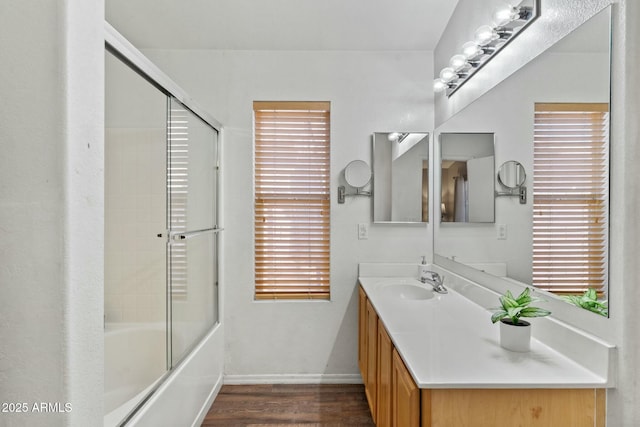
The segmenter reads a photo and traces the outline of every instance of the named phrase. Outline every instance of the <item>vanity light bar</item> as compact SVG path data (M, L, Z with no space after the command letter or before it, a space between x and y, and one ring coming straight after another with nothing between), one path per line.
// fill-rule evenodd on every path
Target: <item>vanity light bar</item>
M391 143L392 142L400 143L404 141L410 133L408 132L403 132L405 133L399 132L393 132L388 134L388 139Z
M497 9L493 15L492 25L483 25L476 30L474 40L463 44L461 48L461 53L455 54L451 59L448 66L441 70L433 85L435 92L445 92L448 98L476 73L483 66L522 31L540 16L540 0L523 0L518 6L509 5Z

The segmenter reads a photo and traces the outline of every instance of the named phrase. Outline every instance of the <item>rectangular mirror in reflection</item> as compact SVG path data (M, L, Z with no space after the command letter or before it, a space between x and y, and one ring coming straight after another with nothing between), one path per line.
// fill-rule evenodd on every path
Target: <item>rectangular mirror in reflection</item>
M494 222L495 216L495 208L494 197L495 191L494 162L494 133L440 133L441 155L441 195L440 204L441 222L488 223Z
M429 134L425 132L378 132L373 134L373 210L374 222L417 223L428 222L428 192Z

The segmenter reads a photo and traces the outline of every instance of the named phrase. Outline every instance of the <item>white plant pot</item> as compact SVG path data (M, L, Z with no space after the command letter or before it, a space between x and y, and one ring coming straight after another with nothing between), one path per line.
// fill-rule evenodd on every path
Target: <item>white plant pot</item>
M502 319L500 322L500 345L505 349L517 352L526 352L530 351L531 331L531 324L521 319L517 325L513 324L510 319Z

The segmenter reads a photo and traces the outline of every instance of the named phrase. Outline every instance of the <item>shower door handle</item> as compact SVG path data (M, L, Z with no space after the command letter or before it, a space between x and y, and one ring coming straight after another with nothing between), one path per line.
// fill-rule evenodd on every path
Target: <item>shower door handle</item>
M223 230L223 228L213 228L211 229L199 230L187 232L174 233L170 233L171 239L177 241L184 240L201 235L207 233L217 233Z

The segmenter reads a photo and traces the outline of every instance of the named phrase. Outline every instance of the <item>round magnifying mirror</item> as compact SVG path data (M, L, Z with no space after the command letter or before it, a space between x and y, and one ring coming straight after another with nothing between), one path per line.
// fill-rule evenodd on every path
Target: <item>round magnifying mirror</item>
M524 167L519 162L515 161L508 161L503 163L500 167L498 171L498 179L499 183L505 187L514 189L519 187L523 185L526 179L526 175Z
M349 163L346 167L344 171L345 177L346 182L351 186L355 188L361 188L368 184L370 180L372 175L371 170L369 166L365 161L361 160L354 160Z

